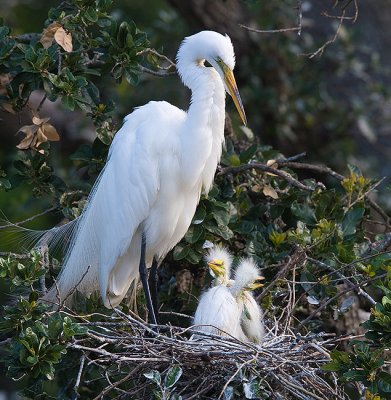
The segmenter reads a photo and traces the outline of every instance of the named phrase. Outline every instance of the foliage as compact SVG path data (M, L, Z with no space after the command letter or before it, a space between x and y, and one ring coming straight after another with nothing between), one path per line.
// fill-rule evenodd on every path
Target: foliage
M164 263L161 270L160 299L163 311L180 313L169 320L183 326L190 323L179 315L194 313L197 298L205 284L206 269L202 261L205 249L213 244L224 243L238 257L250 255L263 267L267 283L260 297L270 330L278 319L280 326L278 332L286 335L294 329L299 333L289 346L300 342L300 335L335 331L334 320L343 320L358 300L350 292L357 291L365 307L369 308L368 297L374 301L369 319L364 323L365 341L351 341L348 348L330 350L331 362L322 366L325 374L336 372L356 396L360 387L350 385L357 382L365 386L368 396L388 397L390 390L390 376L386 369L386 349L390 347L391 302L390 269L390 253L375 246L390 239L388 221L380 222L386 228L373 234L368 227L372 223L370 194L378 182L364 176L356 166L349 166L349 174L343 177L324 168L321 172L307 164L306 174L297 173L302 169L270 146L261 146L256 138L242 142L231 131L212 192L202 198L189 230ZM13 36L6 25L0 26L0 73L3 77L0 92L0 107L9 112L18 112L25 108L33 91L41 90L45 99L59 100L69 110L82 110L94 122L98 136L92 145L84 144L70 158L93 179L103 167L109 144L116 128L112 118L113 104L102 96L99 77L110 75L116 83L125 78L131 85L137 85L144 62L157 70L162 59L154 52L149 54L147 37L130 21L117 22L109 13L110 0L73 0L61 4L50 12L41 35ZM20 381L20 390L31 399L38 395L72 398L75 391L84 398L93 398L106 390L112 397L112 390L133 370L121 369L121 347L105 330L115 319L119 333L127 337L136 335L134 325L118 322L116 313L129 311L125 302L118 311L106 310L94 295L90 299L78 298L78 315L60 305L58 312L38 301L45 279L51 285L54 259L52 254L49 266L37 250L23 256L12 254L0 259L0 275L15 298L4 308L0 323L1 336L6 342L8 375ZM13 190L22 182L29 183L33 196L47 198L68 219L78 217L84 207L89 187L80 185L76 191L59 177L52 166L50 143L60 136L48 120L40 117L39 108L31 111L31 123L19 129L24 134L11 176L0 170L0 190ZM329 120L330 110L340 106L327 100L316 117L310 113L315 99L304 96L310 89L306 80L292 96L292 86L283 95L305 99L299 111L291 104L284 110L276 106L277 97L259 89L263 82L255 82L252 103L263 109L262 119L269 113L278 120L268 126L284 137L292 136L302 119L306 129L311 130L316 120L337 134L345 126ZM243 370L233 362L234 370L216 376L216 381L205 395L217 397L224 388L224 398L254 398L271 395L270 384L276 384L276 379L264 380L252 364ZM193 365L172 364L171 357L169 366L155 365L141 376L144 393L159 399L181 399L179 385L191 378ZM98 356L88 347L119 356L105 366L110 385L100 379L101 369L93 362ZM178 271L190 271L189 283L181 283ZM291 68L292 53L286 53L282 61ZM210 355L201 351L198 355L207 366ZM325 100L323 91L315 101L316 107ZM88 368L82 369L84 357L90 357ZM102 347L92 340L107 340ZM275 65L268 64L259 68L273 69ZM274 38L267 46L275 46ZM74 365L81 365L79 374ZM145 343L151 339L145 333Z

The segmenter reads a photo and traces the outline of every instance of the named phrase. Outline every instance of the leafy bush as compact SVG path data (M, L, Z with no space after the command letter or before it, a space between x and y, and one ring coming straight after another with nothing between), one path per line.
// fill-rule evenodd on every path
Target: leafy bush
M388 398L391 388L387 350L390 346L391 302L389 217L369 196L379 182L365 177L357 167L350 165L348 176L342 176L329 168L302 162L304 155L287 157L268 146L261 146L257 139L239 140L233 131L229 137L212 192L202 198L187 234L168 256L161 269L160 297L163 320L187 327L190 321L182 315L194 313L196 300L207 281L203 257L206 248L213 243L224 243L237 257L252 256L263 269L267 284L258 297L265 312L270 341L286 338L284 356L292 349L300 346L295 355L309 351L306 343L337 331L334 320L343 320L359 300L350 293L356 292L363 308L371 310L369 320L364 323L365 337L362 341L346 339L347 348L337 348L338 341L317 341L322 359L306 366L306 371L333 381L335 371L354 397L365 391L368 398ZM202 342L197 356L181 364L176 361L173 342L176 336L186 335L186 331L163 325L158 336L167 342L163 352L169 359L160 364L146 365L136 357L127 355L126 340L141 341L145 347L136 348L143 352L157 339L152 328L134 319L125 302L118 310L106 310L96 295L88 299L78 296L76 313L60 304L57 311L39 301L40 294L53 280L53 265L59 265L51 253L48 265L41 252L33 251L27 254L9 254L0 259L0 276L9 288L14 298L4 309L0 322L0 330L7 354L5 364L10 377L19 380L21 390L27 398L55 396L67 399L77 395L87 399L105 395L112 399L115 391L142 391L146 397L178 399L201 366L215 381L203 381L205 396L216 397L223 393L226 398L269 398L275 390L281 396L297 398L288 381L278 381L272 372L265 374L266 360L253 359L242 364L225 356L231 367L223 369L224 359L213 359L213 350L204 351ZM68 110L82 109L95 124L99 136L92 145L83 145L71 157L93 180L103 166L115 128L110 114L114 104L102 99L96 77L111 74L116 82L124 78L134 86L146 65L158 71L164 59L154 50L149 50L147 37L131 22L116 22L108 13L111 0L73 0L51 10L42 35L11 36L9 28L2 24L0 30L0 73L6 76L0 95L0 106L11 113L25 108L31 92L43 90L43 101L59 99ZM21 127L24 136L10 177L0 170L0 190L11 190L23 181L31 185L33 195L49 199L55 209L68 219L76 218L84 207L89 187L70 188L55 172L50 159L50 141L58 140L58 133L47 119L39 118L39 108L32 112L32 124ZM385 226L384 231L370 232L373 223ZM372 210L379 212L384 221L373 220ZM140 316L143 312L143 299L139 298ZM212 369L221 363L221 372ZM186 272L189 279L180 281Z

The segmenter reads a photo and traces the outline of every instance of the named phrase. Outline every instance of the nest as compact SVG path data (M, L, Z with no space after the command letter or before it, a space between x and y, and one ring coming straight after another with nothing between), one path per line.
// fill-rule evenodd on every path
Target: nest
M154 398L153 390L174 394L185 399L223 399L232 398L285 399L348 399L333 373L323 371L320 367L330 361L329 349L334 348L339 340L331 334L309 334L305 336L296 335L288 329L282 334L278 332L278 326L268 330L264 343L260 346L250 343L243 343L231 337L223 337L197 331L195 326L186 329L167 325L149 325L137 318L127 315L116 308L115 314L110 321L94 322L84 322L88 329L87 335L73 341L69 347L81 353L79 371L75 388L76 393L82 387L94 386L94 381L83 380L84 372L90 365L101 370L100 385L104 379L103 391L94 399L113 398ZM164 377L173 366L181 367L182 375L170 390L164 387ZM159 372L162 378L160 386L144 376L152 371ZM180 397L165 397L174 399Z

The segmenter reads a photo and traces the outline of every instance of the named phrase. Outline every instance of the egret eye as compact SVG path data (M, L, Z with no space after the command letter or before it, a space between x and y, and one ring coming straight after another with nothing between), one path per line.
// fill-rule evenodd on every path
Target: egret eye
M210 68L208 67L212 67L212 66L206 59L204 62L204 66Z

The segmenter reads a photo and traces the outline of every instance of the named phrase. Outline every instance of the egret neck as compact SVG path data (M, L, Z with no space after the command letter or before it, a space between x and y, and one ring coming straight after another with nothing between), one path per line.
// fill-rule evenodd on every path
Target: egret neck
M225 99L225 89L222 81L219 75L214 68L206 67L203 64L203 60L191 59L189 60L183 59L178 66L179 73L185 85L192 90L191 101L181 138L183 151L186 156L182 161L182 170L184 181L186 185L193 186L200 184L203 188L205 192L208 192L212 184L217 165L221 156L222 146L224 139Z

